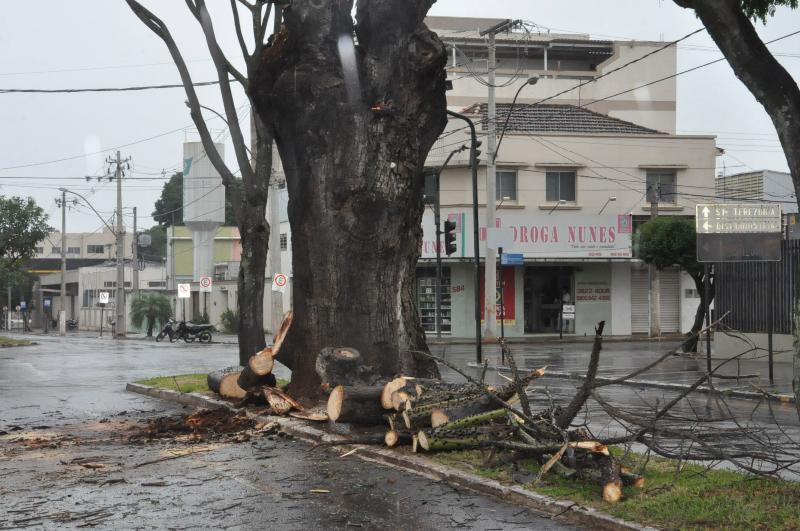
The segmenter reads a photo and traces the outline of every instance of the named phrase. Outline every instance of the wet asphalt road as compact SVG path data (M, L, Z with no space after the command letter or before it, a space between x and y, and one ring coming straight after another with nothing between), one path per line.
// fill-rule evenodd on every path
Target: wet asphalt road
M175 440L132 445L126 437L136 423L157 416L187 412L180 407L123 392L128 381L159 375L205 371L228 365L237 358L235 345L175 345L138 341L116 341L74 337L65 338L36 336L39 345L0 350L0 431L8 432L0 437L0 529L34 528L161 529L253 528L308 529L568 529L572 528L522 508L457 491L449 486L380 466L368 464L337 449L309 451L308 444L279 437L254 435L251 440L239 443L225 439L199 444ZM177 455L181 457L146 464Z

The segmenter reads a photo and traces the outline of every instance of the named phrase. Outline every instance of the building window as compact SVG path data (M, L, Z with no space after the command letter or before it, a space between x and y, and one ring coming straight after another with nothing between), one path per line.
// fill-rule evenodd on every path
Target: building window
M283 252L283 250L287 250L288 246L288 240L287 235L286 233L282 233L281 235L280 233L280 248Z
M59 245L58 247L54 246L51 250L51 254L60 255L61 253L61 248Z
M677 203L677 181L675 172L648 172L646 179L646 191L647 201L651 203L658 201L660 203L669 203L673 204Z
M87 245L87 254L103 254L105 250L105 246L103 245Z
M44 247L35 247L35 253L38 254L43 254L44 252Z
M561 201L576 202L576 175L575 171L546 171L546 201L553 202Z
M157 287L166 287L166 282L164 281L148 281L148 287L152 288Z
M499 201L505 198L508 200L517 200L517 171L497 171L496 176L496 199Z
M68 247L67 250L67 254L74 254L79 255L80 253L80 247Z

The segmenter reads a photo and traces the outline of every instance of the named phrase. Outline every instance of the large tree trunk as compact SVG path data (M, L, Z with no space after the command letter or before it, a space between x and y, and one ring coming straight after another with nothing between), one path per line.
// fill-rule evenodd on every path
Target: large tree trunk
M247 366L249 358L266 347L264 327L263 307L266 265L270 228L266 220L266 207L269 189L269 181L272 165L272 136L262 120L256 116L254 132L256 138L255 163L254 168L256 176L254 182L245 182L238 219L242 246L241 262L238 277L238 298L237 302L239 317L238 341L239 347L239 365Z
M274 119L276 140L283 161L289 193L289 218L292 228L294 305L295 321L278 359L293 368L292 391L297 396L317 396L320 382L314 370L316 357L322 348L347 345L361 352L364 363L386 378L399 374L436 377L436 363L413 352L428 350L415 305L415 269L421 242L423 167L428 151L446 124L445 75L446 52L442 42L421 22L433 0L362 0L357 7L357 47L353 44L352 1L297 0L285 11L285 27L264 54L255 89L256 108L263 119Z
M696 13L738 77L764 108L772 120L784 151L795 188L795 195L800 205L800 89L792 77L770 52L760 38L752 24L743 11L739 0L674 0L677 5L694 9ZM800 404L800 348L794 348L794 389L796 401Z

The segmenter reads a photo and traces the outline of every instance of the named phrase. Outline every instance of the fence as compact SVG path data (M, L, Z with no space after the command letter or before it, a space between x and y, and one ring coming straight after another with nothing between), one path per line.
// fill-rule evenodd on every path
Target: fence
M798 266L800 266L800 240L783 240L782 245L782 260L778 262L744 262L715 264L716 278L715 315L723 315L730 311L724 322L727 326L744 332L763 333L769 332L770 312L773 312L773 332L787 334L792 333L792 323Z

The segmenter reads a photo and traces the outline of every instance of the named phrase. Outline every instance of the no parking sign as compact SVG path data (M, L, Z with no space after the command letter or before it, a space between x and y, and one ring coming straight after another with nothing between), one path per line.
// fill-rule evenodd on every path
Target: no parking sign
M201 276L199 282L200 292L206 292L208 293L212 292L212 288L213 282L211 277L207 276Z
M272 290L284 293L288 282L288 279L286 275L281 273L276 273L273 278Z

